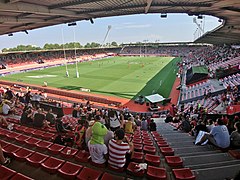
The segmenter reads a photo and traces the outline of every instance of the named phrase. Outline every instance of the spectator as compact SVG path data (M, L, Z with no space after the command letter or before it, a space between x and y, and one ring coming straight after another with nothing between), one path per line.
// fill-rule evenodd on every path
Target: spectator
M104 125L99 122L96 122L92 127L92 136L89 142L88 141L88 146L91 157L92 162L97 164L100 165L104 165L106 161L107 157L108 150L106 145L104 143L104 137L107 133L108 130L107 129Z
M28 107L25 109L24 110L22 114L20 119L20 123L26 125L32 125L33 123L33 112L31 108L32 107Z
M46 115L46 120L51 123L49 124L51 125L55 124L55 117L53 113L52 112L52 108L49 108L48 113Z
M152 119L150 123L150 131L156 131L156 124L153 119Z
M108 113L109 119L110 128L113 132L118 129L119 129L122 123L121 122L116 111L112 110L111 109Z
M37 113L35 113L33 121L33 126L38 127L42 127L46 128L44 127L49 127L48 123L45 118L45 114L44 116L42 109L40 107L37 111Z
M147 131L148 129L148 124L146 120L144 119L146 118L143 118L141 124L141 130L143 130Z
M236 122L234 125L235 131L232 132L230 137L231 145L232 147L236 148L240 148L240 122Z
M114 139L110 140L109 143L108 148L109 146L109 158L108 162L110 167L117 169L122 169L124 166L126 162L126 153L130 153L132 152L134 148L133 143L126 138L125 137L126 141L125 143L124 140L125 134L123 129L117 129L114 134Z
M127 133L132 134L134 130L136 125L134 121L134 118L130 116L126 121L125 120L124 127L125 133Z
M215 127L214 123L212 119L208 119L207 121L208 121L207 129L208 133L209 131L210 133L213 128L214 127Z
M7 100L11 100L14 96L14 94L10 88L7 88L7 91L5 93L5 97Z
M230 138L229 133L227 128L224 124L222 120L223 119L217 119L217 126L214 127L210 133L205 133L204 135L196 145L200 145L207 140L214 145L221 148L225 148L229 147L230 143Z

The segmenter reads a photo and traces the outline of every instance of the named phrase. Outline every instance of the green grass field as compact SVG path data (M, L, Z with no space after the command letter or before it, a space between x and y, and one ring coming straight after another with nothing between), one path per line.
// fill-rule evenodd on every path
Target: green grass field
M87 88L91 90L91 92L114 96L129 98L130 99L140 94L145 95L149 95L155 92L167 97L168 97L176 77L177 68L176 64L181 58L161 57L114 57L97 61L87 62L78 64L80 78L76 78L76 65L68 65L68 69L70 77L68 78L65 76L66 72L65 66L61 67L56 67L33 71L1 77L1 79L13 81L20 81L25 83L41 85L46 81L49 87L53 87L71 90L80 90L80 88Z

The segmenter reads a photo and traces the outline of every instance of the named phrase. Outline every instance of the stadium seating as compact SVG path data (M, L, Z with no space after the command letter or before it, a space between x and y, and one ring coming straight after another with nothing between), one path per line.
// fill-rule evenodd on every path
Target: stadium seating
M13 177L12 176L10 180L33 180L33 179L24 175L20 173L15 174Z
M160 164L160 156L150 154L146 154L145 157L145 163L146 161L148 165L159 166Z
M13 153L13 154L16 159L17 160L22 161L26 161L26 157L27 158L32 155L34 151L23 148L22 148L16 152Z
M166 170L165 168L161 168L152 166L148 166L147 171L147 175L148 179L155 180L165 180L167 179L167 175Z
M195 180L196 178L196 177L189 168L182 168L180 169L174 169L172 170L175 178L177 180L187 179L188 180Z
M131 158L134 162L143 162L144 156L145 155L141 152L133 152L133 154Z
M86 179L93 180L98 180L101 176L103 172L93 169L86 167L84 167L81 172L77 175L77 179L82 180L88 180Z
M56 173L59 168L63 165L64 161L65 160L61 160L53 157L49 157L49 158L42 163L41 162L41 167L45 170L51 174L52 174Z
M30 138L25 140L24 142L29 146L32 147L37 146L37 144L42 140L40 140L36 138L30 137Z
M144 176L145 172L145 170L139 170L138 165L138 163L132 162L130 162L127 168L127 173L128 173L134 176L140 177Z
M156 148L152 146L150 146L144 145L143 151L146 153L153 154L157 153L156 152Z
M66 147L60 152L62 153L60 153L62 157L67 158L73 158L78 152L78 150L73 148L67 147Z
M1 180L7 180L14 176L16 173L15 171L8 168L4 166L0 165L0 170Z
M170 147L161 147L160 149L161 153L165 156L173 156L174 154L174 150Z
M39 167L41 164L42 163L46 160L49 156L48 156L44 154L38 153L40 152L37 152L33 153L30 157L26 158L27 162L33 166L35 167Z
M126 178L124 177L116 176L108 173L106 172L105 172L102 177L101 180L123 180Z
M83 166L71 163L72 162L65 162L63 166L59 169L58 168L58 172L62 178L63 177L65 179L75 179L76 175L80 172L83 167Z
M12 157L13 157L13 153L14 153L21 149L21 147L13 144L9 144L9 145L3 148L2 147L3 152L7 154L7 156Z
M89 162L90 158L90 153L86 151L79 151L75 156L75 160L80 162L85 163Z
M46 141L41 141L37 143L36 144L37 148L41 150L47 150L52 144L53 146L53 143Z
M183 162L181 158L178 156L165 156L165 162L171 167L182 167L183 166Z
M60 154L60 153L65 147L65 146L57 144L52 144L51 146L47 148L48 150L51 154L56 154L54 155L59 154Z
M140 153L143 149L143 145L141 144L134 144L134 150L139 152L140 150Z
M15 139L17 141L20 143L26 143L24 142L30 139L30 137L29 136L23 135L19 135L21 136L16 136Z

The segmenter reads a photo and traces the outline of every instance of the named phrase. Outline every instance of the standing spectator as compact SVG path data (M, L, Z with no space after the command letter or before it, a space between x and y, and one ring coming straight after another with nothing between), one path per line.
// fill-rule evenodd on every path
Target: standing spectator
M116 111L112 110L111 109L108 113L109 119L110 128L113 132L120 128L121 124L121 122Z
M143 118L141 124L141 130L146 130L147 132L148 129L148 125L146 120L144 119L146 118Z
M51 123L49 124L51 125L55 124L55 117L52 112L52 108L49 108L49 109L46 115L46 120Z
M234 125L234 127L236 130L232 132L230 138L231 142L231 146L235 148L240 148L240 122L236 122Z
M150 131L156 131L156 124L153 119L152 119L150 123L150 125L149 128L150 126Z
M109 158L108 162L111 167L115 169L122 169L124 166L126 162L126 153L130 153L133 151L134 147L132 142L131 142L126 138L125 138L127 142L124 142L124 140L125 134L123 129L117 129L115 132L114 137L115 135L115 139L110 140L109 143L108 148L109 146Z
M11 100L12 99L14 95L11 89L9 88L7 88L7 91L5 93L5 98L9 100Z

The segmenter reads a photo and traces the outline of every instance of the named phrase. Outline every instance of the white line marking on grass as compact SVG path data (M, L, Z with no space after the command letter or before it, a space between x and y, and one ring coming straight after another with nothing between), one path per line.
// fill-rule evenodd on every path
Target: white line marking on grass
M46 78L53 77L57 77L57 75L38 75L34 76L27 76L25 77L34 78Z

